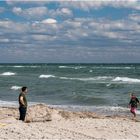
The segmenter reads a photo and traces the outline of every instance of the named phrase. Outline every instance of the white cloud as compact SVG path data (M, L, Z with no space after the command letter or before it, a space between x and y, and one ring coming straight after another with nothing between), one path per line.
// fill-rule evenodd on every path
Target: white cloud
M102 20L97 20L89 21L89 27L94 29L94 32L95 30L97 34L103 36L101 35L106 36L112 38L120 39L124 40L122 39L130 39L135 36L133 35L136 34L140 29L140 25L136 23L138 22L132 21L130 20L126 18L127 19L119 20L114 20L116 21L101 19Z
M50 18L46 19L41 21L43 22L40 23L47 24L56 24L57 22L57 20Z
M11 41L7 38L0 38L0 42L3 43L7 43Z
M47 36L45 35L32 35L31 37L35 40L43 41L47 41Z
M14 7L12 11L17 14L18 14L22 13L22 9L19 7Z
M49 10L45 7L44 6L40 7L36 7L25 9L20 8L22 7L14 7L12 11L14 13L17 15L22 16L29 19L32 18L38 19L44 16L45 15L49 16L50 17L55 17L59 16L64 17L69 17L73 15L72 11L68 8L59 8L55 10L53 9L54 10Z
M130 14L128 18L131 20L138 22L140 22L140 14Z
M9 33L7 34L12 33L17 33L15 34L19 33L22 33L23 34L29 31L30 29L30 25L27 23L20 23L9 20L0 20L0 31L3 33Z
M87 11L94 8L94 9L98 9L106 6L110 6L118 8L122 7L125 8L130 8L138 10L140 10L140 5L139 0L64 0L66 1L62 0L56 0L55 2L56 2L60 3L60 7L71 7L80 9L84 10L88 10ZM16 0L12 1L14 0L6 0L7 4L11 5L15 5L20 3L21 4L33 4L31 3L38 5L42 5L42 6L49 3L50 3L55 1L51 0L48 1L46 0L37 1L33 0L21 0L23 1Z
M89 11L87 10L93 9L97 9L107 6L111 6L117 8L123 7L124 8L130 8L138 10L140 10L140 7L139 0L87 0L89 1L85 0L80 1L76 0L72 0L74 1L66 1L60 2L60 4L63 8L64 6L66 7L70 7L79 9Z
M13 8L13 12L18 15L23 16L27 18L40 18L45 15L47 14L47 8L42 6L43 7L36 7L25 9L23 9L19 7L15 7Z
M56 17L60 16L58 17L67 18L74 16L73 15L72 9L71 11L69 8L58 8L56 9L51 10L53 9L49 10L48 11L48 16L52 17L52 18Z
M67 15L71 15L72 13L73 12L69 9L67 8L63 8L61 9L62 13L63 13Z
M31 35L31 38L36 41L40 41L40 44L43 40L44 42L43 43L48 41L52 41L56 39L56 38L55 34L54 36L42 35Z

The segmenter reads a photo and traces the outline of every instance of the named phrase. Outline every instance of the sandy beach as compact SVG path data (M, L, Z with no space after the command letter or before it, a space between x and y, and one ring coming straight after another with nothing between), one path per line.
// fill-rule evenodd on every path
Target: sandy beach
M74 112L66 111L58 109L51 108L43 104L38 104L40 105L34 105L30 107L29 107L28 111L27 120L28 123L24 123L18 120L18 110L17 108L1 107L0 110L0 139L55 139L60 140L58 139L73 140L88 140L101 139L106 140L119 139L123 139L136 140L140 139L140 132L139 134L140 126L140 122L138 121L136 122L130 119L130 118L110 116L100 116L94 113L88 112Z

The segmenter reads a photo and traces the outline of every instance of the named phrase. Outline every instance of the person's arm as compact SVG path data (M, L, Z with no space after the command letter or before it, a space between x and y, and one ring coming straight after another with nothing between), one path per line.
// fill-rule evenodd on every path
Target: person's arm
M136 98L137 103L140 104L140 100L139 102L138 98Z
M24 99L23 101L23 96L21 96L20 99L21 104L25 106Z
M130 109L131 105L131 101L132 101L131 99L128 106Z

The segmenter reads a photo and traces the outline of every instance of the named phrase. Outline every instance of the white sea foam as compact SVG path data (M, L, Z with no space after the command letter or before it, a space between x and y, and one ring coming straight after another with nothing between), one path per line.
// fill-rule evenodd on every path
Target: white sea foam
M134 67L125 67L125 69L134 69Z
M115 67L111 66L113 67L109 67L99 66L101 67L97 66L99 67L93 67L91 68L98 69L134 69L136 67Z
M111 76L98 76L96 77L82 78L78 78L64 77L59 77L60 79L69 80L73 80L88 81L96 81L101 82L102 80L102 82L107 80L109 82L111 82L111 83L110 83L105 86L109 87L112 83L112 82L117 82L130 83L140 83L140 79L137 79L125 77L115 77L115 78Z
M119 114L117 115L122 114L129 113L129 108L127 108L119 106L86 106L72 105L48 105L56 108L66 109L65 110L80 111L87 111L98 112L103 113L108 115L109 114ZM137 113L138 115L140 111L138 109Z
M10 72L5 72L1 74L0 75L7 76L11 76L16 75L16 73Z
M79 80L79 78L75 78L65 77L59 77L60 79L69 80Z
M67 68L67 66L59 66L59 68Z
M96 107L99 109L101 108L105 110L116 111L129 111L129 108L122 107L120 106L104 106L100 107Z
M84 66L76 66L78 67L74 67L74 69L82 69L87 67Z
M40 75L39 78L54 78L56 76L52 75Z
M60 79L69 80L75 80L86 81L90 81L103 80L111 79L113 77L109 76L99 76L95 77L83 78L77 78L63 77L59 77Z
M140 83L140 79L137 79L125 77L117 77L115 78L111 81L116 82L122 82L135 83Z
M14 90L18 90L22 88L19 86L12 86L11 89Z
M31 68L36 68L41 66L28 66Z
M110 83L106 85L107 87L111 86L111 83Z
M27 68L25 67L30 68L36 68L41 66L28 66L16 65L17 66L13 66L11 67L20 68L25 68L23 67Z
M63 68L74 69L79 69L86 68L86 66L74 66L76 67L70 66L59 66L59 68Z
M25 66L12 66L16 68L21 68Z
M111 79L113 77L109 76L99 76L95 77L96 79L97 80L102 80Z
M0 106L8 107L12 107L10 106L14 107L18 106L18 102L16 101L4 101L0 100Z
M140 115L140 110L137 110L136 113Z
M5 107L17 107L18 105L18 101L6 101L0 100L0 106ZM29 106L39 104L38 102L29 102L28 104Z
M93 70L89 70L89 72L93 72Z

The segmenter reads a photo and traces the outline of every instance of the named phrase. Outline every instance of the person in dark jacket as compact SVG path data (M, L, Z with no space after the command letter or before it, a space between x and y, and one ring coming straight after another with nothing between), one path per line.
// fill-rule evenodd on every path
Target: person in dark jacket
M19 120L25 121L26 114L27 110L27 101L26 97L27 91L27 87L22 87L21 89L21 93L19 95L19 111L20 115Z
M130 96L131 98L129 103L130 111L133 115L133 119L137 118L136 117L136 111L138 103L140 103L138 99L134 94L133 92Z

